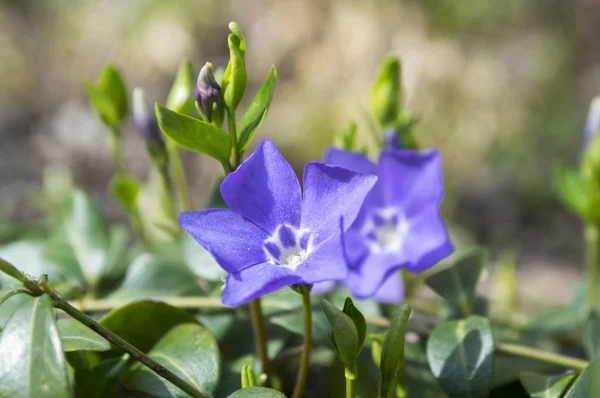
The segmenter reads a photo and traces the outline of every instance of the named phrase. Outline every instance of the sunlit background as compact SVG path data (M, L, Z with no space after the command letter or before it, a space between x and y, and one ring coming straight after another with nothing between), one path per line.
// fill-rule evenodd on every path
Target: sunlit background
M273 105L258 135L271 137L298 169L308 160L319 159L335 133L353 120L359 123L362 142L370 143L364 110L372 80L386 53L401 56L407 110L420 118L416 136L423 147L437 147L443 154L447 192L444 209L455 242L487 244L495 259L514 258L518 262L523 298L541 301L565 301L581 269L582 252L581 225L557 202L553 188L554 170L562 162L577 165L585 116L590 99L600 93L600 0L439 0L403 1L249 0L130 1L0 0L0 214L26 223L35 220L39 205L35 200L45 172L52 167L70 168L76 183L89 191L114 219L125 216L105 188L114 170L105 130L90 110L81 82L97 78L105 63L115 63L125 76L128 87L143 86L154 101L164 102L181 58L190 58L197 72L207 60L220 68L228 62L227 23L235 19L246 33L250 98L265 78L272 63L278 68L279 80ZM220 170L218 162L186 152L187 173L196 208L203 207ZM147 173L149 161L130 119L124 131L126 156L130 169L142 177Z

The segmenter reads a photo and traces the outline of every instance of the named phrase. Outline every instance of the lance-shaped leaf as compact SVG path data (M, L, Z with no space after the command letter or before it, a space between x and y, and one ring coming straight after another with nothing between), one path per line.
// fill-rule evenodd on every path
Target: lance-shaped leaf
M108 65L104 70L97 84L102 91L110 100L115 110L119 122L121 122L127 115L129 109L127 89L123 78L120 72L113 65Z
M175 112L157 103L156 104L156 113L161 130L171 139L180 146L190 150L208 155L218 160L223 163L228 162L231 151L231 141L227 133L212 124Z
M471 312L476 293L477 284L480 278L483 269L487 261L487 252L481 248L474 248L464 253L449 267L428 277L425 282L432 289L439 295L448 301L456 310L461 311L463 315L469 315Z
M558 195L563 204L580 217L586 218L589 210L588 190L585 181L575 170L563 165L558 167L555 174L555 187Z
M116 174L111 180L109 186L113 195L126 210L130 214L136 211L136 204L141 188L141 183L134 177L123 174Z
M427 345L427 355L430 368L444 390L453 398L487 398L493 373L494 340L491 328L487 319L479 316L472 316L464 320L443 322L436 327L430 336Z
M394 391L396 387L398 374L404 358L405 336L407 323L411 312L411 307L407 304L401 304L398 309L394 314L391 320L389 328L385 336L381 352L380 368L381 372L381 398L387 398L390 391Z
M253 367L249 365L245 364L242 368L241 375L241 384L242 388L254 387L257 386L257 382Z
M183 60L180 65L179 69L166 101L166 107L176 112L190 116L191 116L195 113L194 100L194 74L192 64L187 60Z
M239 27L236 23L232 22L228 25L232 32L228 38L228 44L230 52L230 59L223 77L222 86L223 97L228 111L235 112L243 97L247 83L246 60L245 61L246 46L245 39Z
M220 374L220 357L217 343L207 330L197 324L182 324L171 329L152 349L149 353L150 357L186 381L207 397L212 397L216 389ZM129 389L147 396L158 397L175 397L188 398L187 394L143 365L137 363L125 378L125 385Z
M390 55L384 62L381 68L372 88L369 100L371 112L377 121L384 126L388 125L396 120L401 102L401 68L399 58Z
M344 306L342 311L349 316L352 320L357 330L358 335L358 339L357 344L359 348L359 352L362 348L366 337L367 326L365 318L361 312L355 307L353 302L351 298L347 297L345 300Z
M229 398L285 398L286 396L280 392L276 390L262 387L250 387L248 388L244 388L235 392L227 397Z
M68 379L67 366L62 349L60 339L50 298L45 295L35 298L30 298L14 313L7 323L0 337L0 396L15 398L48 398L71 397L72 393Z
M83 351L108 351L111 347L109 342L101 336L76 320L74 319L60 319L57 324L62 346L64 352Z
M359 344L359 333L355 324L352 318L329 302L322 299L321 306L331 326L331 330L329 335L336 353L343 364L347 367L355 368L356 364L356 359L362 347Z
M527 372L520 375L520 382L532 398L559 398L563 397L563 393L567 390L576 378L576 374L572 372L566 374L551 376L543 375L531 372Z
M277 73L275 68L273 65L267 78L250 104L246 112L242 118L239 125L239 138L238 142L240 153L244 152L253 138L256 132L265 118L272 100L275 91L277 80Z

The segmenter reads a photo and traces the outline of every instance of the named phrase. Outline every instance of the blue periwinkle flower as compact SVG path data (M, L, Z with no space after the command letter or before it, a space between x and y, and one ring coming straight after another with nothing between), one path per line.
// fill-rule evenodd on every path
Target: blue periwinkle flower
M262 140L253 154L235 171L226 177L221 186L221 194L229 209L214 209L181 212L179 219L181 226L212 254L217 261L229 274L226 280L222 300L225 305L236 306L292 284L311 284L327 280L343 280L349 273L344 259L341 235L354 221L365 198L377 181L377 177L320 162L310 162L305 166L303 176L303 192L292 168L270 140Z
M389 304L398 304L404 301L405 295L404 283L400 272L393 272L385 279L381 285L372 296L377 302ZM311 294L320 295L330 292L340 286L342 283L335 281L326 281L315 284L312 289Z
M594 138L598 133L600 129L600 97L595 97L592 101L590 105L584 129L584 148L586 148L590 145Z
M359 298L366 298L375 295L387 282L388 278L398 274L397 269L402 268L412 272L422 272L453 252L453 248L440 214L439 207L443 197L443 180L440 155L436 150L422 151L402 150L386 150L381 153L377 166L361 154L334 148L327 150L325 157L326 163L338 165L362 173L378 175L379 180L367 197L354 223L344 234L345 252L349 268L349 273L345 283L353 295ZM397 301L401 292L396 292L396 297L386 289L381 301L392 302ZM390 286L397 285L402 282L397 279Z

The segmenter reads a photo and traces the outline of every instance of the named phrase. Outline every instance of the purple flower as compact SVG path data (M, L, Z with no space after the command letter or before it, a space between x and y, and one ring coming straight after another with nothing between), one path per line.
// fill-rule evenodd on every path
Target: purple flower
M347 276L348 270L344 259L341 235L355 219L366 196L378 178L320 162L310 162L304 168L302 193L299 182L293 170L270 140L262 140L253 154L235 171L224 180L221 186L222 197L230 209L213 209L181 212L179 219L181 226L210 252L217 261L229 274L226 280L222 300L225 305L236 306L292 284L311 284L327 280L342 280Z
M389 129L385 130L383 134L384 138L384 147L387 149L399 149L403 148L403 146L401 142L400 137L396 129L397 128L387 128Z
M377 302L389 304L400 304L404 299L404 285L402 277L399 272L394 272L388 276L374 294L373 297ZM320 295L331 291L338 287L340 283L336 281L326 281L315 284L312 289L311 294Z
M412 272L421 272L437 263L441 259L452 253L453 249L439 211L439 206L443 197L443 181L440 156L437 151L387 150L381 153L378 166L359 154L331 147L325 155L325 162L367 174L377 174L379 178L378 182L366 198L354 223L344 234L345 253L349 268L349 273L345 282L352 294L359 298L366 298L374 295L385 283L387 278L400 268L404 268Z
M592 101L590 105L584 129L584 143L583 147L586 148L590 145L592 141L597 134L600 127L600 97L595 97Z

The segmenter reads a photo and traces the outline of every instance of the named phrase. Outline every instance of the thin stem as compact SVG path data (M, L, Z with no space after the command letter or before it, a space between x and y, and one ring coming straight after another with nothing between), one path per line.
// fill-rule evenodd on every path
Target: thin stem
M193 386L160 364L149 357L141 351L118 336L88 316L78 310L67 302L48 282L47 277L43 276L40 280L40 286L43 291L51 297L54 306L60 309L100 335L113 344L121 349L132 357L146 366L158 375L167 380L192 397L197 398L206 398L206 396L199 391Z
M170 166L178 202L178 207L180 211L189 210L191 209L191 204L186 180L185 171L182 164L177 145L169 139L166 144L169 158Z
M260 298L250 301L249 306L256 349L262 368L262 373L265 373L266 377L265 385L268 387L271 385L271 381L267 348L266 342L267 342L264 319L262 313Z
M304 346L299 369L294 390L292 397L295 398L301 398L303 395L304 389L308 375L309 367L310 355L312 344L312 306L310 298L310 292L302 294L304 325Z
M152 300L163 302L176 307L186 309L199 309L222 310L233 310L233 307L227 307L222 304L219 298L215 297L152 297ZM97 299L83 299L72 304L79 310L85 312L98 312L109 311L116 308L138 300L139 299Z
M121 136L120 132L118 128L111 128L109 135L109 143L112 153L113 157L113 161L115 168L118 173L126 173L125 163L123 158L121 140Z
M346 398L355 398L356 394L355 387L355 382L357 378L357 369L355 369L345 368L346 391ZM356 366L353 367L357 368Z
M585 225L586 257L586 263L588 286L588 302L589 310L591 311L595 309L597 305L598 275L598 247L599 233L597 225L590 223Z
M235 112L230 112L228 109L227 113L228 131L231 139L232 145L232 162L234 170L239 165L240 161L239 150L237 140L237 130L235 116Z

